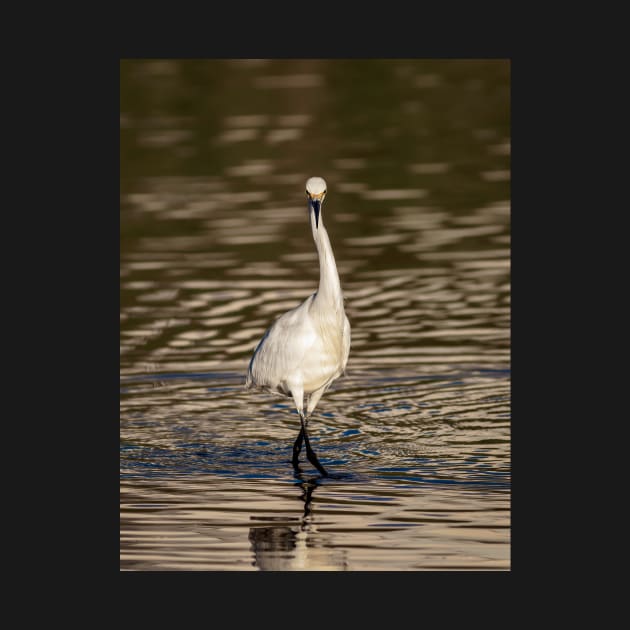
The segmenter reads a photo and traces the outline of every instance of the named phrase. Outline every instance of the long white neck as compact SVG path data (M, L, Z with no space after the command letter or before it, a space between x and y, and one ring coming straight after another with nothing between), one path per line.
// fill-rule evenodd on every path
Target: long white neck
M320 270L320 277L319 286L315 301L319 304L333 307L334 311L338 314L343 313L343 297L340 284L340 281L331 244L320 213L318 227L315 223L315 216L312 210L310 216L311 226L314 240L318 251Z

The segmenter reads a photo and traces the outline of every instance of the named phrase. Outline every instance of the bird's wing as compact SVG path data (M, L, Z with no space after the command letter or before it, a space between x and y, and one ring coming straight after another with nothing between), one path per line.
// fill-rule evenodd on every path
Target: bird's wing
M282 315L268 330L256 349L250 363L248 378L261 387L269 387L274 388L300 367L306 354L318 339L309 315L307 305L310 299L306 302Z
M344 322L342 336L342 370L344 374L349 354L351 342L351 329L349 321L347 317L348 316L344 316Z

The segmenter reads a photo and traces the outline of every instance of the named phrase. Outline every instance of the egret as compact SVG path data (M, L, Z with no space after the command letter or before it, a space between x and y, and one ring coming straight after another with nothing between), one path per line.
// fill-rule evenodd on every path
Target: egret
M350 324L345 313L340 281L331 244L323 223L322 206L327 192L326 181L320 177L310 177L305 184L310 224L319 259L320 277L318 289L301 304L278 318L266 332L256 347L249 365L245 386L249 388L254 387L292 397L300 419L301 427L293 448L292 464L297 469L299 455L304 441L308 460L325 477L327 472L319 461L310 444L307 427L309 419L323 394L340 375L344 374L350 350Z

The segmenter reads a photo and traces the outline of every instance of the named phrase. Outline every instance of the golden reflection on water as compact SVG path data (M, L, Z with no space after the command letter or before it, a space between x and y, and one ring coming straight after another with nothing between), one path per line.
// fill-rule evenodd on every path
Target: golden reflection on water
M510 565L510 183L509 65L502 61L173 60L135 61L121 64L121 156L120 369L121 569L338 570L507 569ZM318 262L307 221L303 187L307 176L324 175L330 188L323 212L337 260L352 330L352 346L346 374L324 397L310 426L320 460L338 476L322 481L293 477L289 453L299 425L290 400L243 391L244 373L256 343L273 318L304 300L318 285Z
M483 510L443 490L409 492L384 481L369 489L346 482L320 483L314 478L305 477L299 484L280 484L275 481L238 480L214 485L210 493L202 479L193 478L184 483L173 480L160 486L143 482L142 502L137 501L123 488L121 492L121 537L123 567L140 570L158 565L164 570L388 570L394 565L411 571L450 568L509 569L509 553L505 551L504 534L509 527L509 510L492 496L485 497Z

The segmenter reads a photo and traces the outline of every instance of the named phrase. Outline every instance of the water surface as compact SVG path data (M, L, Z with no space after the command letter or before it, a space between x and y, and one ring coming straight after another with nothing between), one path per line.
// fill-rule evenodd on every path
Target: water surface
M501 60L236 60L130 60L121 63L120 564L122 570L405 570L510 568L510 190L509 63ZM323 215L336 257L353 337L347 372L322 398L309 425L314 449L331 475L322 479L306 461L296 474L289 460L300 423L291 399L243 390L245 373L255 345L274 318L298 304L317 288L319 268L307 216L304 182L311 175L323 176L329 185Z

